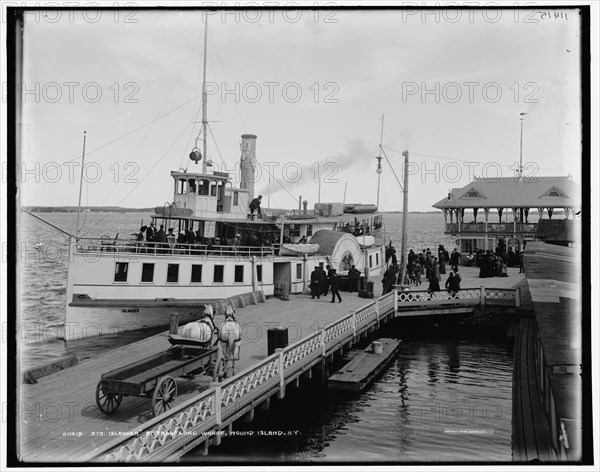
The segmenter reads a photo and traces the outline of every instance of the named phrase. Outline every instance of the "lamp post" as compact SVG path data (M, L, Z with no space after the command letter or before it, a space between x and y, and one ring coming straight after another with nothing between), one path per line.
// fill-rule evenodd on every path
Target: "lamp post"
M522 163L523 149L523 134L524 122L524 118L527 113L525 112L521 112L523 113L520 113L521 128L520 139L520 162L518 174L518 180L521 181L523 180L523 167Z

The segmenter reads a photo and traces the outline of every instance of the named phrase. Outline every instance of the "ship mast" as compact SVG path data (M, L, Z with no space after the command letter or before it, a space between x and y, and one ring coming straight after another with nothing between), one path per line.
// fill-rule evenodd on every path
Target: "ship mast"
M207 109L206 78L207 50L207 33L208 23L209 22L205 21L204 53L203 64L203 73L202 96L202 118L203 142L203 164L202 173L205 174L207 173L207 121L206 117Z

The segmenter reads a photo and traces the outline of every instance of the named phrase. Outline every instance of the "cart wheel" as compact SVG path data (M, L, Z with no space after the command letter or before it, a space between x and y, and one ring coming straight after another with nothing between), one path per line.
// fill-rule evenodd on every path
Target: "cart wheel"
M177 396L177 386L175 380L169 376L163 376L158 382L153 395L152 403L154 415L157 416L171 408L172 403Z
M97 385L96 390L96 402L98 409L102 412L106 414L111 414L115 412L119 406L123 398L122 394L117 394L113 393L105 392L102 385L102 380L100 380Z
M220 357L216 362L214 368L213 380L220 382L226 377L226 362L224 358Z

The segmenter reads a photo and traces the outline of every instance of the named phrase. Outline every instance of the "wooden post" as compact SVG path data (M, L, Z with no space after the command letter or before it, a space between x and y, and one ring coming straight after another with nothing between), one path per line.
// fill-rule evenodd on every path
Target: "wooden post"
M280 389L278 393L278 398L281 399L285 397L285 381L284 364L284 360L283 355L285 350L281 348L275 348L275 352L279 354L278 360L279 364L278 369L279 367L279 375L280 379L279 386L280 384Z
M175 312L170 314L170 319L169 334L173 334L176 335L178 334L179 318L179 312Z
M222 394L221 387L219 382L210 382L209 386L215 389L215 409L216 425L219 430L222 423L222 410L221 406L222 402Z
M515 288L515 307L518 308L520 307L521 303L521 292L520 287L516 287L518 288Z
M355 342L356 336L356 312L354 311L351 312L352 316L352 320L353 336L353 342Z

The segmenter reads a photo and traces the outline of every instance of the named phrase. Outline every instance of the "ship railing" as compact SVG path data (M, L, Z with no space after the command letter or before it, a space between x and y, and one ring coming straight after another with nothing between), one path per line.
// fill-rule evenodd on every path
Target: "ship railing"
M102 238L79 238L75 245L75 252L83 254L94 254L107 252L131 256L131 254L163 256L217 256L241 258L254 256L261 257L274 256L278 249L274 246L236 246L193 244L185 243L168 243Z

